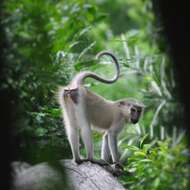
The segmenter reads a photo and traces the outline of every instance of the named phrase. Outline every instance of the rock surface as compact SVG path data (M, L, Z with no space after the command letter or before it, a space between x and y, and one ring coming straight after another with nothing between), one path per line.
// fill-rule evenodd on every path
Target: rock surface
M123 190L125 189L112 174L100 166L96 164L92 164L91 162L85 162L79 165L75 164L72 160L61 160L56 164L41 163L33 166L29 166L28 164L20 162L15 162L12 164L14 172L13 173L13 181L12 190Z

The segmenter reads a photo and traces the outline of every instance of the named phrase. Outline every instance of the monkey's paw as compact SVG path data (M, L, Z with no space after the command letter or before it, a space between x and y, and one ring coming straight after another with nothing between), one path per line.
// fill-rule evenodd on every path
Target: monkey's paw
M91 160L91 162L97 164L101 166L106 166L110 164L108 163L104 160L100 159L98 160L95 159Z
M72 161L79 165L83 163L84 161L81 159L75 159Z
M112 166L113 168L118 169L124 170L123 165L121 163L117 162L115 163L113 163Z
M122 165L119 163L115 163L111 165L112 167L112 173L113 175L119 177L117 176L121 176L124 172L124 169Z
M101 159L98 160L94 159L81 159L82 162L88 162L88 161L92 163L97 164L101 166L106 166L110 164L105 161Z

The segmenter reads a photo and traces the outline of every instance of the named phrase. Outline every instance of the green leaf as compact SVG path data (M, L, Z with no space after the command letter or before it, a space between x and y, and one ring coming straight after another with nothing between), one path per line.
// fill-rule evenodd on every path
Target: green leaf
M37 136L42 137L48 132L48 130L44 128L37 128L36 131L35 131Z

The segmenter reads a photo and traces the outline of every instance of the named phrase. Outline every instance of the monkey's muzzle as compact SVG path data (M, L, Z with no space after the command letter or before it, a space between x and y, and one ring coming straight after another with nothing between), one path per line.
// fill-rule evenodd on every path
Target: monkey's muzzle
M131 123L136 124L138 121L138 119L131 119Z

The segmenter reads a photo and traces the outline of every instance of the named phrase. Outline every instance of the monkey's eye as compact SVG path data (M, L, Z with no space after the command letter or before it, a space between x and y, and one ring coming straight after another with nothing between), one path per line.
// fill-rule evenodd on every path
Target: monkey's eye
M131 109L132 112L136 112L136 109L132 108Z
M126 105L125 104L125 103L126 102L122 101L118 103L122 106Z

